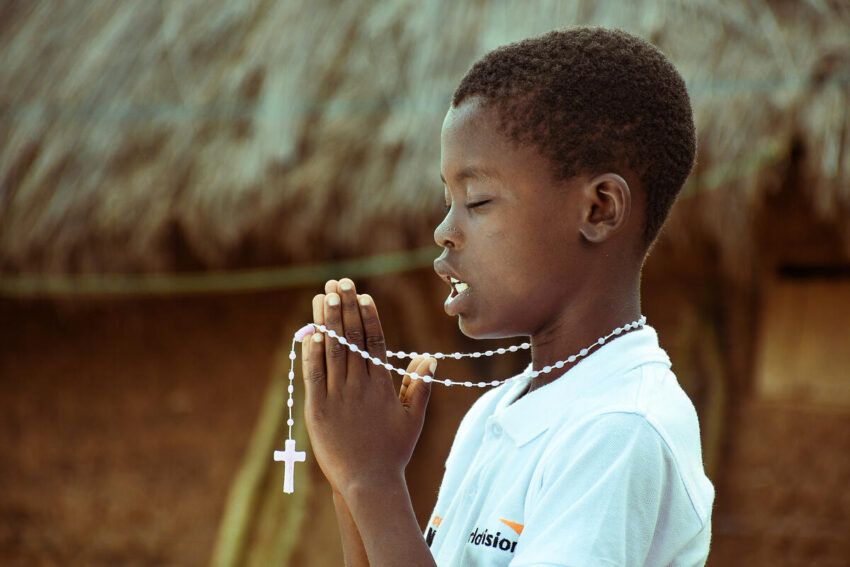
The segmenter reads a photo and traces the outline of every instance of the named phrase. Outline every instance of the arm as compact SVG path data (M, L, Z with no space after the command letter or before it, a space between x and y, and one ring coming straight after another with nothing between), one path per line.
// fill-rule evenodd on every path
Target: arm
M341 494L334 492L333 497L341 539L345 563L345 567L369 567L369 562L360 533L347 505Z
M305 417L316 458L338 497L350 511L350 518L337 506L347 559L352 560L364 548L371 567L394 566L435 566L434 562L415 518L404 478L404 471L421 430L431 385L422 381L405 381L397 395L388 371L348 352L334 340L317 333L312 336L305 360ZM322 305L325 325L380 359L385 360L385 344L375 305L367 294L358 298L351 280L341 280L337 292L331 292L313 300ZM436 361L419 357L410 364L407 371L432 375Z
M342 495L334 488L333 493L333 500L340 534L345 567L369 567L369 563L358 528ZM325 294L319 294L313 298L312 307L314 324L324 324L324 306ZM309 358L309 349L312 341L307 340L302 343L302 369L306 377L308 370L306 362ZM338 282L331 280L325 284L325 293L338 293Z
M346 497L358 522L368 557L372 566L432 567L436 565L417 522L403 475L379 481L365 482L351 488Z

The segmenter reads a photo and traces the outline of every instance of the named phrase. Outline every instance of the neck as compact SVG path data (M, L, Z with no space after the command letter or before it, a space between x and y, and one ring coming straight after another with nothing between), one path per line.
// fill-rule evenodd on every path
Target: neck
M607 285L605 294L599 294L599 288L589 289L584 301L578 301L572 304L549 324L532 335L531 342L532 368L537 370L565 359L594 343L615 329L640 317L639 276L627 281L621 279L621 284L617 286ZM565 365L560 372L540 376L531 382L528 391L532 391L556 379L579 361Z

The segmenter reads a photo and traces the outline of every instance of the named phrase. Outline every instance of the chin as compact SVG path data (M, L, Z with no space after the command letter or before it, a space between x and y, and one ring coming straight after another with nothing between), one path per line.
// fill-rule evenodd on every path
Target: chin
M461 333L470 338L478 340L510 338L519 335L516 333L512 333L501 330L497 327L489 326L480 322L476 322L473 318L459 314L458 317L458 326Z

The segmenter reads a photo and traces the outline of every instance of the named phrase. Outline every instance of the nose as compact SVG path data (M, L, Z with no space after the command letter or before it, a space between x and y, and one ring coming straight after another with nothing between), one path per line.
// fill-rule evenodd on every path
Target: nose
M454 221L454 216L453 209L450 209L440 224L436 228L434 232L434 238L436 243L443 248L452 249L462 246L463 242L463 237L462 232Z

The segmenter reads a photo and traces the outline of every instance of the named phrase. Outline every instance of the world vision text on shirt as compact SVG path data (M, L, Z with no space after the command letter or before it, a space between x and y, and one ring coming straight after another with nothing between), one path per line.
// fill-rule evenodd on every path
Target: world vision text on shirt
M479 532L480 528L476 527L467 540L467 544L478 546L489 547L503 551L514 553L518 541L506 537L502 537L501 531L498 531L494 534L489 533L487 528L483 532ZM509 526L516 531L521 532L523 526L510 521ZM519 530L515 527L518 526Z

